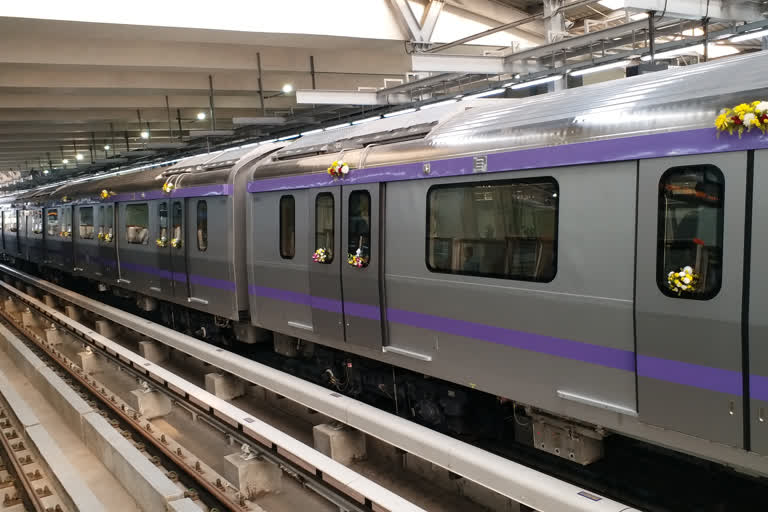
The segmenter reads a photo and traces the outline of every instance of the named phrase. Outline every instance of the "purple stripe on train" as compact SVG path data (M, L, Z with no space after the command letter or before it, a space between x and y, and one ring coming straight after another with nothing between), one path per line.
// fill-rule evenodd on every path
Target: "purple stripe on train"
M499 172L652 158L768 148L768 137L750 133L741 138L733 137L718 137L715 129L706 128L686 131L635 136L497 153L487 155L487 172ZM330 176L320 173L260 180L248 183L247 191L252 193L259 192L378 182L424 179L473 174L473 159L468 156L430 162L430 175L424 175L422 162L353 170L343 181L335 181Z
M115 195L105 201L109 202L143 200L151 200L167 198L181 198L232 195L234 188L232 184L218 184L214 185L209 185L176 189L171 191L170 193L166 193L159 189L142 192L137 192L123 193Z
M750 375L750 397L753 399L760 400L768 402L768 377L756 375Z
M637 359L638 366L637 370L638 376L651 378L718 392L736 395L743 395L742 373L737 371L721 369L673 360L664 359L638 354Z

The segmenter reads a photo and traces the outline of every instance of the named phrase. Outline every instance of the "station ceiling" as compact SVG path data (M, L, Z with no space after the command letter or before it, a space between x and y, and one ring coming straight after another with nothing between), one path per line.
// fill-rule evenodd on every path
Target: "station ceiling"
M504 25L509 28L438 53L483 58L542 48L557 42L586 39L581 48L562 50L582 59L601 59L628 48L630 35L614 32L643 19L640 10L617 8L615 0L426 0L409 2L414 14L422 13L438 4L442 11L433 34L441 38L417 45L397 11L397 0L381 0L392 19L368 20L376 37L364 37L359 29L352 38L346 29L292 33L282 28L273 32L187 26L165 26L69 19L62 16L28 17L0 8L0 188L26 188L73 176L165 158L227 144L231 145L319 127L432 99L446 93L469 92L489 87L489 82L517 74L505 73L414 71L412 54L423 52L466 35ZM389 100L365 104L358 102L331 104L297 103L296 90L372 92ZM701 19L666 19L659 43L697 37ZM555 63L555 50L526 60L533 73ZM632 29L631 48L647 46L645 30ZM555 5L563 16L561 30L555 30L548 16ZM744 20L714 20L710 30L741 24ZM760 49L760 40L737 44L738 52ZM584 38L604 30L614 30L609 38Z

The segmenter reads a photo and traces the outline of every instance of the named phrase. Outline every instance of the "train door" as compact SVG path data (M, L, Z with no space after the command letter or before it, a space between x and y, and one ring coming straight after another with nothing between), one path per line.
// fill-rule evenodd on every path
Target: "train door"
M310 213L309 244L312 252L309 275L312 313L312 323L314 332L320 340L339 341L344 339L341 279L341 265L346 263L346 255L340 250L343 246L338 231L342 214L341 191L340 187L311 188L309 195Z
M381 275L382 271L380 243L381 233L380 184L368 184L370 185L344 186L341 193L343 204L342 229L340 245L344 249L340 254L342 291L346 342L371 348L380 349L382 345L381 300Z
M768 274L762 270L762 262L768 252L768 190L768 150L754 152L753 191L750 270L749 277L749 327L748 331L749 379L749 391L750 405L748 418L751 450L768 456L768 344L766 340L768 336Z
M178 300L188 300L189 296L189 288L187 268L187 244L185 238L185 199L176 199L171 201L171 238L169 244L171 269L173 280L173 296Z
M736 447L745 446L743 422L742 334L741 330L747 152L643 160L639 162L636 270L636 333L639 417L641 421Z
M156 242L159 256L158 260L159 264L159 275L164 276L159 279L160 286L151 289L157 293L161 293L173 296L174 284L172 266L172 256L171 235L169 225L169 204L167 200L162 200L157 204L158 212L158 237Z
M116 252L117 241L114 236L115 214L113 204L99 205L98 221L99 223L99 230L97 235L98 243L98 258L100 265L99 270L95 273L106 281L113 281L118 279L117 251Z

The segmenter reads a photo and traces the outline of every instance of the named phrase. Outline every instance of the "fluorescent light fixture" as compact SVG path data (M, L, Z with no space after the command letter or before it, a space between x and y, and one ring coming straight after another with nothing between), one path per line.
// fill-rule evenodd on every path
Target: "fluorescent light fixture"
M201 121L206 119L206 113L204 112L198 112L196 116L198 120L202 120Z
M282 92L286 94L287 94L293 91L293 85L288 83L287 83L282 86Z
M474 99L486 97L496 95L505 92L505 88L498 88L492 90L486 91L479 93L465 96L464 100L470 99Z
M305 131L307 132L303 132L299 135L304 136L319 133L320 133L324 130L322 129L314 129L316 130Z
M530 87L547 83L554 82L563 78L563 75L555 75L531 81L514 84L506 84L503 86L514 90L519 89Z
M76 160L80 161L84 159L84 156L82 154L78 153L77 152L76 157L75 155Z
M276 142L278 140L273 138L274 139L263 140L265 141L260 141L259 144L263 144Z
M107 151L109 151L111 148L112 147L108 144L104 146L104 150Z
M140 132L140 135L142 139L148 139L149 137L149 132L146 130Z
M584 69L574 70L576 71L570 72L571 76L580 76L594 73L599 72L606 70L624 67L630 62L626 60L616 62Z
M291 134L293 135L288 135L277 139L277 141L281 141L290 140L296 138L297 138L301 135L299 134Z
M325 131L331 131L342 128L348 127L352 125L352 123L346 122L348 123L344 123L336 125L335 125L325 128Z
M606 8L614 10L621 9L625 7L625 0L599 0L598 3Z
M688 55L694 53L703 53L703 45L700 44L668 51L662 52L655 54L655 59L661 59L670 58L682 55ZM640 59L647 62L651 60L651 55L645 55Z
M69 160L67 159L63 159L62 162L63 165L67 165L69 162Z
M458 102L458 99L448 99L450 100L446 100L434 103L421 106L421 109L424 110L428 109Z
M50 172L48 171L50 170L46 169L44 171L43 169L43 174L46 175Z
M373 116L375 117L371 117L358 120L352 122L353 125L358 125L374 121L381 119L381 116Z
M765 37L768 36L768 30L761 30L761 31L745 33L731 38L729 42L740 42L752 39Z
M414 108L407 108L409 109L405 109L384 114L384 117L387 118L393 117L410 113L414 112L418 109Z

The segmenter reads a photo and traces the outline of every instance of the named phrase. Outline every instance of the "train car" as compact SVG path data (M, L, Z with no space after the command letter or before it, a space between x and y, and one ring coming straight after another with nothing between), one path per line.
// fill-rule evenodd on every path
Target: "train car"
M761 190L768 185L768 139L757 130L742 136L717 134L712 124L722 108L768 98L767 61L759 54L518 100L463 107L428 130L397 138L352 127L305 138L255 164L249 186L249 283L252 323L291 337L275 346L286 358L284 368L325 377L329 386L405 399L418 421L461 433L466 417L484 418L468 401L466 390L475 389L517 404L534 427L521 441L577 462L588 463L601 456L600 440L610 431L768 475L768 448L768 351L760 341L768 324L761 310L768 297L768 279L757 265L768 240L761 225L768 202ZM336 350L310 359L299 340ZM334 162L348 165L349 173L334 177L325 172ZM371 359L391 366L349 373ZM405 382L386 368L406 368L413 372ZM418 126L426 111L410 115ZM679 277L693 287L674 285ZM444 379L446 386L421 375Z

